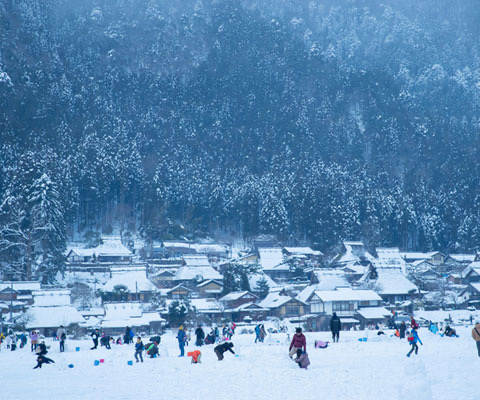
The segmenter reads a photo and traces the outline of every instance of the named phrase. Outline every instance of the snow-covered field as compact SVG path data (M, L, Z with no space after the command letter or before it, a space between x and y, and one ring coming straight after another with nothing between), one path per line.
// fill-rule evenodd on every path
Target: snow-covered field
M377 336L375 331L370 331L367 342L358 341L366 332L341 332L341 343L332 344L326 349L313 349L314 339L329 340L328 332L307 333L307 349L312 363L308 370L302 370L287 357L286 334L268 335L264 344L254 344L254 335L238 334L232 337L238 357L226 352L224 361L218 362L211 346L202 346L202 364L192 365L189 358L180 358L174 334L168 333L162 337L161 357L129 366L126 361L133 360L133 345L112 346L112 350L101 349L90 351L91 341L68 341L66 353L58 353L58 342L46 341L51 347L47 356L55 360L55 364L34 370L35 356L27 349L11 352L4 349L0 352L0 397L6 400L107 399L231 399L337 399L360 400L367 399L464 400L477 399L480 388L480 360L470 333L472 327L456 327L461 338L443 338L432 334L422 327L418 333L424 343L417 356L406 357L409 347L406 340L401 341L389 335ZM105 359L103 364L94 367L94 360ZM196 347L189 344L187 352ZM82 349L75 353L76 345ZM74 364L74 368L68 368L68 364Z

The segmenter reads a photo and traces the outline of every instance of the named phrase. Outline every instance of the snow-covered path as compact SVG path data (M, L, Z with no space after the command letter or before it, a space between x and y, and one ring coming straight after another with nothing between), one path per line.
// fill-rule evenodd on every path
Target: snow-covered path
M326 349L313 349L314 339L329 340L329 333L307 333L307 348L312 365L306 370L301 370L287 356L286 334L268 335L264 344L253 344L254 335L235 335L233 339L238 358L227 352L224 361L218 362L211 346L202 346L202 365L191 365L189 357L179 358L174 334L168 333L162 337L161 357L129 366L126 361L133 360L133 345L113 346L111 350L101 349L90 352L91 341L68 342L67 353L58 353L58 342L47 342L51 347L48 356L55 360L55 365L46 365L40 370L32 370L36 357L26 349L13 352L2 350L0 354L0 378L1 398L7 400L108 399L233 399L261 398L266 399L340 399L357 400L386 399L390 400L403 399L427 400L458 399L468 400L478 398L480 387L480 359L477 355L475 344L470 335L471 327L459 327L460 338L440 338L421 328L419 334L424 343L419 350L419 355L407 359L408 343L387 335L379 337L371 331L367 342L357 341L365 332L342 332L341 343L331 345ZM105 363L94 367L94 359L105 358ZM81 352L75 352L74 346L81 346ZM193 350L195 346L190 345L186 350ZM74 369L68 368L68 364L74 364Z

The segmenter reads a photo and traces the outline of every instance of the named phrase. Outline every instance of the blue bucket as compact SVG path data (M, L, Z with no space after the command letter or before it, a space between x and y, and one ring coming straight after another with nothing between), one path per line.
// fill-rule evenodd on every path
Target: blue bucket
M133 365L133 361L129 360L131 361L127 361L127 364L131 366Z
M80 351L80 347L76 347L75 350L77 352L79 352Z
M73 364L69 364L68 367L69 368L74 368L74 365Z
M99 360L95 360L94 362L94 366L98 366L100 363L100 361Z

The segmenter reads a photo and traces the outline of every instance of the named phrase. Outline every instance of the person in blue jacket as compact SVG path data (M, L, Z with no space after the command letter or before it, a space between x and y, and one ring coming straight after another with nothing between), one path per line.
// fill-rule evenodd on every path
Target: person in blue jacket
M137 340L135 344L135 352L134 357L135 355L136 362L139 362L138 357L139 356L142 363L143 363L143 357L142 355L143 351L145 348L140 336L136 338L138 339Z
M180 325L179 330L177 335L177 339L179 344L180 353L179 357L184 357L184 351L186 339L186 333L184 329L183 325Z
M408 337L408 341L411 345L412 347L410 351L408 352L407 357L410 357L411 354L414 350L416 355L417 353L418 355L418 344L417 344L419 341L422 346L423 344L418 335L417 330L416 328L412 328L411 331L410 335Z

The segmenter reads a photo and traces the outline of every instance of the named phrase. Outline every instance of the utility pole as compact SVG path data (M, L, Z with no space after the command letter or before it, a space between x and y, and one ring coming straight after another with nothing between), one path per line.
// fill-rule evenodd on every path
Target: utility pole
M13 309L13 282L11 282L11 286L12 292L11 292L10 309L10 322L12 322L12 317L13 319L12 315Z

